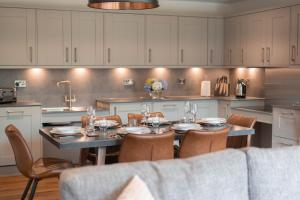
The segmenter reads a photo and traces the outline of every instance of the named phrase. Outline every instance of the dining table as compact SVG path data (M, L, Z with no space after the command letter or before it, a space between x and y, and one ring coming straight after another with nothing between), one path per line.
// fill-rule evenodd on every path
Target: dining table
M93 136L91 137L84 133L78 135L70 136L65 136L61 137L52 134L51 131L53 127L44 127L39 130L40 135L51 143L59 149L71 149L94 148L98 148L97 161L97 165L105 165L106 148L114 146L120 146L122 141L122 135L118 134L118 129L109 129L104 132L96 129L97 136ZM228 124L224 124L226 125L216 127L212 126L203 127L200 131L206 131L213 132L218 131L225 128L229 128L228 136L236 136L251 135L255 134L255 130L251 128ZM158 129L151 127L152 134L162 134L165 132L173 131L175 136L174 139L179 141L184 137L184 132L179 132L175 131L170 127L173 125L162 125Z

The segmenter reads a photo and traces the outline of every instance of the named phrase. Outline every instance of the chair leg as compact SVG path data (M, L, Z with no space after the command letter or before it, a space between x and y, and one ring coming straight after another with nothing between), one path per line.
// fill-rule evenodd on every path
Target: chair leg
M29 179L24 191L22 195L21 200L25 200L28 192L32 183L33 179Z
M33 182L33 183L30 195L29 200L33 200L35 193L35 191L39 181L38 179L34 179Z

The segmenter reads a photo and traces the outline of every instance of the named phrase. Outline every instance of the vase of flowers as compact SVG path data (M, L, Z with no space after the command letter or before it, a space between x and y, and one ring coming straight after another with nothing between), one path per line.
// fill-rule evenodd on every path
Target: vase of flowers
M167 85L168 87L167 81L163 80L161 80L149 78L150 79L147 79L144 85L144 88L147 93L148 91L148 93L152 99L158 99L162 97L163 91L167 90Z

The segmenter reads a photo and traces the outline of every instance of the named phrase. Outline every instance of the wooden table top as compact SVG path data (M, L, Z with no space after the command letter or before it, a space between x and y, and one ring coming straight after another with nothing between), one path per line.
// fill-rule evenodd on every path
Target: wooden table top
M51 127L47 127L39 130L39 133L47 140L60 149L75 148L81 148L100 147L117 146L121 144L122 139L117 133L117 129L109 129L106 134L102 133L98 131L99 135L94 137L89 137L84 134L77 136L55 137L50 133ZM249 128L228 124L222 127L205 127L200 131L215 131L230 127L229 136L234 136L251 135L255 134L255 130L250 128ZM179 140L183 137L184 133L175 133L175 140ZM166 131L172 131L169 125L169 129ZM166 129L167 127L165 126L161 129Z

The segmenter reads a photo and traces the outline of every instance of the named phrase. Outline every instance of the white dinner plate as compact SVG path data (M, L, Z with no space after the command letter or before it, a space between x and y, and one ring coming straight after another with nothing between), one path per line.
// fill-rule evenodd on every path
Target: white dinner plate
M120 134L126 134L130 133L135 134L150 134L151 132L151 130L149 128L145 127L125 127L118 129L117 133Z
M222 118L203 118L198 121L197 122L204 125L210 125L214 126L214 125L216 126L225 124L227 122L226 119Z
M82 132L82 128L77 126L66 126L62 127L55 127L51 129L53 130L50 130L50 133L60 135L73 135L78 134Z
M118 125L118 123L114 120L106 120L107 122L107 127L110 128ZM99 126L100 125L100 121L102 120L97 120L94 122L94 126Z
M197 130L201 130L202 128L199 124L193 123L178 123L180 124L175 124L171 127L173 130L180 131Z
M163 118L159 118L160 124L164 124L169 122L167 119ZM148 125L149 124L152 124L154 117L149 117L147 120Z

